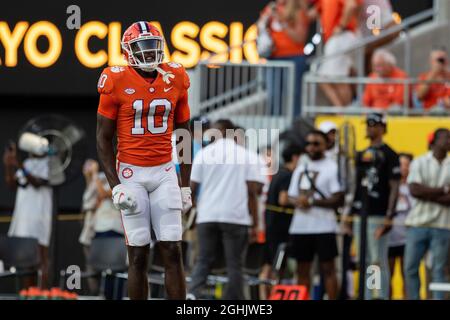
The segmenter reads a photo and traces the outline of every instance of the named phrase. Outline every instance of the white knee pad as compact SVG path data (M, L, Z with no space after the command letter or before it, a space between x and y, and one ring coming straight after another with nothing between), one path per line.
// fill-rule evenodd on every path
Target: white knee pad
M166 225L161 227L160 233L160 237L159 241L181 241L182 239L182 229L180 225Z
M143 246L148 245L151 241L151 237L150 230L147 228L137 228L127 233L128 243L129 246Z
M159 223L156 225L154 225L155 232L157 236L159 241L180 241L182 238L182 231L181 214L181 210L169 210L162 214L159 218Z

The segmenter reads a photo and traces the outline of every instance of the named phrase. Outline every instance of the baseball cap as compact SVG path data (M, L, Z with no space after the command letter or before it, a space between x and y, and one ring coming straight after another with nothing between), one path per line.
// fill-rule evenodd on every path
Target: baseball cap
M386 120L383 114L381 113L371 113L367 115L366 120L366 124L368 125L372 125L379 124L386 125Z
M335 123L331 121L325 121L321 122L318 128L321 131L326 134L333 130L337 130L337 127Z

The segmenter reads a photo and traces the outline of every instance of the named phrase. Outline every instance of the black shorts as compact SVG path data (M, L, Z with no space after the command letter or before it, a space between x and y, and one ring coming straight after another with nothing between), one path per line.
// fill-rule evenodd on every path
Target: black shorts
M289 243L289 228L292 216L287 214L266 212L266 240L264 248L264 263L268 264L272 264L279 246L282 243Z
M398 246L395 246L389 247L388 252L388 257L391 258L402 257L404 256L405 246L406 245L402 245Z
M287 231L285 235L281 234L277 236L273 235L268 237L266 236L266 241L264 245L264 263L267 264L272 264L275 257L278 249L281 243L289 243L289 236Z
M320 262L324 262L332 260L338 255L336 236L334 233L325 233L323 234L301 234L291 235L291 244L290 255L298 261L301 262L312 262L317 253Z

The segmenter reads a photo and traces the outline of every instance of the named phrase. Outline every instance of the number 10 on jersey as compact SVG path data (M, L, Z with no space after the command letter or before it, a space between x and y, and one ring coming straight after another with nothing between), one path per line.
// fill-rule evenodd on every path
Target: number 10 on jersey
M150 133L155 134L161 134L166 132L168 128L168 120L170 112L172 107L170 101L166 99L155 99L150 102L149 107L147 118L147 129ZM145 134L145 130L142 125L143 117L144 101L141 99L134 101L132 106L134 110L134 126L132 129L132 135L141 135ZM160 107L164 107L164 112L162 116L162 123L160 126L156 126L155 115L158 106Z

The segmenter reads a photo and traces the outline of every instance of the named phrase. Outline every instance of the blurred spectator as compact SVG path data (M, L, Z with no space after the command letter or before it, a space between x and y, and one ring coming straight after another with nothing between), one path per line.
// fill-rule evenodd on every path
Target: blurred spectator
M363 99L363 106L386 109L394 106L398 107L402 107L404 103L404 94L405 84L400 84L388 83L378 84L372 83L374 84L367 84L365 88ZM388 51L383 49L380 49L375 51L372 57L372 73L368 76L373 79L406 79L408 78L407 74L396 66L396 60L394 55Z
M199 255L191 275L192 279L190 284L188 297L199 297L202 289L206 283L207 277L214 262L218 246L223 246L228 277L229 281L225 295L225 299L244 299L242 269L249 239L249 228L251 241L256 241L258 205L257 198L260 175L258 165L247 162L248 154L246 149L235 143L234 137L226 136L236 128L230 120L218 120L213 127L214 141L200 151L196 156L193 162L191 177L191 184L194 206L197 206L197 216L196 223L199 245ZM200 186L201 190L199 196L197 191Z
M85 214L83 227L78 241L83 245L83 249L86 261L89 256L89 251L92 239L103 237L123 237L123 228L120 213L112 204L112 195L109 185L103 172L98 173L99 167L98 162L92 159L87 159L83 167L83 173L86 183L86 188L83 194L82 203L82 212ZM88 282L89 289L91 294L97 294L98 286L98 280L89 277ZM92 267L86 262L86 271L93 271Z
M85 247L85 255L88 256L89 247L93 238L106 237L113 237L115 236L122 237L124 233L121 218L120 211L113 206L111 190L103 172L98 172L99 167L97 161L90 159L85 162L82 170L86 180L86 188L83 197L82 209L85 214L84 226L79 238L80 243Z
M86 187L82 199L82 212L84 215L84 221L82 230L79 238L79 242L83 245L84 249L85 258L87 258L90 244L95 235L94 225L95 223L94 215L97 204L97 185L96 181L98 178L98 172L99 166L97 161L90 159L85 161L83 168L83 175L85 179Z
M97 202L95 214L94 213L95 218L94 229L95 233L94 238L117 237L123 237L124 233L120 211L114 207L112 199L112 192L108 183L106 176L103 172L100 172L96 180L97 194Z
M358 41L356 36L358 16L362 0L317 0L315 12L319 13L321 26L323 31L323 40L325 44L324 49L325 59L318 70L318 74L327 77L344 77L350 75L353 64L352 58L350 54L339 54L344 51L356 45ZM335 106L346 106L352 101L352 91L351 84L342 84L322 83L321 87L331 104Z
M278 248L280 244L289 242L289 228L294 207L288 203L288 190L292 174L296 167L300 156L302 152L302 147L295 145L289 145L282 151L283 165L280 169L273 177L270 183L267 198L265 212L265 262L260 277L263 279L282 279L283 275L278 275L274 274L271 267ZM267 291L263 289L263 295L262 299L266 299L271 289L267 287Z
M108 182L104 173L100 171L93 181L96 187L96 209L93 215L93 223L94 239L99 238L110 238L115 237L124 238L124 232L121 215L120 211L114 207L112 199L112 192ZM97 279L93 278L88 279L88 283L91 294L98 295L98 289L99 287ZM113 294L111 282L106 281L105 295L107 299L111 299ZM93 270L92 267L87 264L87 270Z
M321 122L318 128L321 131L327 136L327 147L325 152L325 156L330 158L335 161L337 161L338 152L338 146L336 143L336 139L337 127L335 123L331 121L325 121Z
M370 146L356 155L356 192L355 192L353 213L367 215L367 220L366 265L379 266L381 274L381 288L371 289L365 285L365 299L389 299L389 288L388 239L387 233L390 229L395 212L400 176L400 172L398 155L383 141L383 137L386 132L386 121L383 115L378 113L372 113L367 116L366 123L367 137L370 141ZM360 242L361 220L355 217L354 229L355 241L358 258L360 254Z
M235 130L235 142L246 149L249 163L254 164L258 166L258 174L260 175L258 187L258 213L257 236L257 243L264 243L265 241L264 215L266 199L272 172L271 168L272 162L271 153L272 155L271 146L266 146L259 149L259 154L248 147L248 143L244 128L236 125Z
M193 229L195 222L196 210L195 208L190 210L182 216L183 224L187 230L183 234L183 240L189 241L190 245L190 251L189 258L190 258L185 267L185 269L189 269L193 265L198 254L198 245L197 232ZM202 116L198 116L191 119L190 126L193 141L192 142L192 159L194 159L197 153L204 147L209 143L206 141L205 136L206 131L210 128L210 121L206 117ZM180 180L180 167L178 163L176 163L176 170ZM177 156L173 156L173 161L175 162ZM197 197L200 191L201 190L197 190ZM176 150L174 147L174 153Z
M403 262L406 237L406 231L405 220L412 206L413 200L408 188L407 180L410 164L413 158L412 154L400 153L399 157L401 180L400 179L399 193L396 208L396 213L393 222L393 226L389 234L389 248L388 252L389 262L389 267L391 278L391 287L392 285L392 280L394 273L396 260L399 260L401 268L401 275L404 285ZM405 285L403 288L404 296L406 296L405 291ZM392 288L390 291L390 298L392 298Z
M83 226L79 238L79 242L82 244L85 261L88 261L89 253L89 249L91 242L95 235L95 216L94 216L97 205L97 187L98 171L99 167L98 162L92 159L85 160L83 167L83 175L85 179L86 187L82 197L82 212L84 215ZM93 294L97 293L98 286L97 281L90 277L88 280L89 291ZM89 272L93 270L87 262L86 265L86 271Z
M266 146L259 149L257 154L260 166L260 172L261 176L260 181L263 182L260 194L258 198L258 232L257 243L265 243L265 207L269 188L273 173L278 171L278 167L274 168L271 166L275 163L272 157L272 151L271 146Z
M419 298L420 281L419 274L419 265L426 252L430 250L432 258L432 282L446 283L445 269L450 241L450 232L448 228L450 224L450 158L447 154L450 150L450 130L442 128L435 131L432 143L431 150L412 162L409 176L407 181L412 195L416 200L406 220L406 225L408 226L405 253L405 263L404 270L406 281L407 298L415 300ZM433 299L444 299L445 293L436 290L433 294Z
M306 0L277 0L274 2L270 2L263 10L257 23L259 36L258 37L258 50L261 56L273 60L283 60L295 62L295 84L294 111L296 115L300 114L301 98L301 81L303 73L307 70L306 62L306 58L303 51L305 42L308 35L309 21L307 14L308 5ZM272 112L281 113L282 89L286 84L287 77L277 73L278 69L269 69L267 77L269 90L273 90L273 94L268 94L271 99L271 106ZM281 80L278 84L272 78L277 78Z
M430 64L431 70L420 75L419 76L419 80L432 81L441 81L441 83L421 83L417 85L416 90L417 97L423 104L423 109L429 109L436 106L440 106L450 109L450 81L449 58L445 48L436 48L430 52Z
M48 181L49 177L49 157L30 154L22 163L18 157L16 145L12 143L6 148L3 159L5 170L5 179L8 186L12 189L16 189L16 196L14 210L8 233L9 237L24 237L37 239L39 244L40 267L41 273L41 288L48 288L48 278L49 254L48 250L50 243L52 223L52 209L53 205L52 196L52 189L49 185ZM32 283L27 284L29 287Z
M310 159L308 163L302 163L295 169L287 192L291 202L296 208L289 230L292 242L291 255L297 260L298 284L306 286L309 292L311 285L311 269L314 256L318 256L321 274L324 279L325 288L328 295L328 299L333 300L337 298L338 288L336 270L334 261L338 254L336 238L337 225L335 211L343 202L343 193L338 180L337 164L325 156L327 138L323 132L317 130L308 134L306 140L306 151Z

